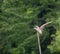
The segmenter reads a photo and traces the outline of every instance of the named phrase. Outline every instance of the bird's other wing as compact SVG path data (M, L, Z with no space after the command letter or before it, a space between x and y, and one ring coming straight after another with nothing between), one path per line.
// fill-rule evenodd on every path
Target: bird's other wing
M45 26L53 22L48 22L44 24L39 27L41 31L43 30Z

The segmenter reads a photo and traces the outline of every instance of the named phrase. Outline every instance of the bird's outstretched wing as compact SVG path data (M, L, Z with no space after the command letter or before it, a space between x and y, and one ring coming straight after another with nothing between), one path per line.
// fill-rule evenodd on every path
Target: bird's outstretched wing
M48 22L44 24L39 27L41 31L43 30L45 26L53 22Z

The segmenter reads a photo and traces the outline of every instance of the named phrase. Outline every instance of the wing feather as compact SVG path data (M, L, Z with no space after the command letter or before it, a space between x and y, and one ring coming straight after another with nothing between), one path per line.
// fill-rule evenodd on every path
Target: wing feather
M51 23L52 22L48 22L44 24L39 27L41 31L43 30L45 26Z

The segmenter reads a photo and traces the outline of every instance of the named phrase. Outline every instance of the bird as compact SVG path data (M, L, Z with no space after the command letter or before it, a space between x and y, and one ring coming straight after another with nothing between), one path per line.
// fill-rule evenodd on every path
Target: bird
M50 24L51 23L53 22L48 22L40 26L35 26L34 29L40 34L42 34L42 32L46 25Z
M37 32L38 43L39 49L39 53L42 54L41 49L40 40L39 36L40 38L40 34L42 34L42 32L46 25L50 24L51 23L53 22L48 22L40 26L35 26L34 28Z

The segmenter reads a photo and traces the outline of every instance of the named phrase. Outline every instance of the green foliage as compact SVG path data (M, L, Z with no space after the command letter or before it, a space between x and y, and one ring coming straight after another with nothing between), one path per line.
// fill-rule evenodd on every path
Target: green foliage
M46 28L45 30L44 28L43 35L41 37L41 41L42 53L45 54L60 54L60 0L0 0L0 54L37 54L39 53L38 46L37 42L36 31L33 29L35 25L39 25L40 27L40 25L45 23L46 22L52 21L52 24L48 25Z

